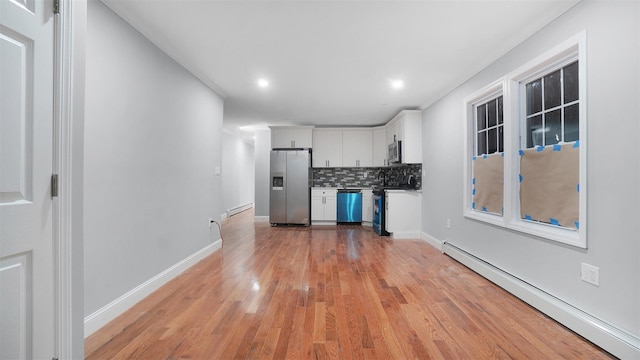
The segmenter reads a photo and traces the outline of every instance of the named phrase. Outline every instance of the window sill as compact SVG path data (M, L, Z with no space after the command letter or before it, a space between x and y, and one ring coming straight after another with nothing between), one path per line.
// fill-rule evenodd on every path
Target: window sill
M467 210L464 214L465 218L475 220L500 227L549 240L585 249L587 248L585 239L581 238L581 234L580 230L565 229L557 226L540 223L535 223L517 219L510 222L506 222L505 218L499 215L484 213L473 210Z

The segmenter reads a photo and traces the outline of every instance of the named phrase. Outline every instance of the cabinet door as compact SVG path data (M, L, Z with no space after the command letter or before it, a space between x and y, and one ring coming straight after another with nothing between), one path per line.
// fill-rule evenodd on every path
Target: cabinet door
M312 148L312 129L292 129L292 138L294 142L294 147L299 148Z
M342 144L343 142L343 166L348 167L364 167L372 165L372 131L368 129L361 130L344 130Z
M373 210L372 195L370 191L363 191L362 202L362 221L365 222L372 222L373 218Z
M314 145L313 152L313 167L319 168L322 167L338 167L342 166L342 131L338 130L315 130L313 133L312 140Z
M386 128L380 128L378 129L374 129L372 133L372 166L387 166L387 157L388 149L386 141Z
M324 220L324 205L323 196L312 196L311 201L311 220L314 221Z
M292 133L292 129L275 129L271 128L271 148L291 148Z
M333 195L334 196L325 196L324 215L324 220L331 221L336 221L337 219L337 196Z
M406 113L403 118L401 130L403 143L402 144L402 163L422 163L422 115L421 111L405 111Z

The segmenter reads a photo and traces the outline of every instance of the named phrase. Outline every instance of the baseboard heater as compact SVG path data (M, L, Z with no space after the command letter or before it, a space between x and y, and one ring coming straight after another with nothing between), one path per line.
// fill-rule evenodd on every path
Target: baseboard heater
M521 279L462 249L453 244L445 241L442 247L443 253L454 259L472 270L570 329L619 358L640 358L640 338L614 325L597 318L590 314Z
M230 209L227 210L227 213L229 217L239 213L247 210L253 207L253 203L250 203L243 205Z

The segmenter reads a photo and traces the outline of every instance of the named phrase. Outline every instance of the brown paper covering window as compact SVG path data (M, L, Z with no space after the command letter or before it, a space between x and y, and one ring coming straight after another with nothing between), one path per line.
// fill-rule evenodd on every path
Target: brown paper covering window
M503 211L504 166L504 157L499 153L490 155L485 158L479 155L473 163L473 171L475 182L474 188L475 192L473 197L474 209L479 211L502 215Z
M547 146L540 152L536 148L524 150L521 156L520 165L521 180L520 191L521 219L529 218L533 220L576 229L579 219L579 149L573 143L560 146Z

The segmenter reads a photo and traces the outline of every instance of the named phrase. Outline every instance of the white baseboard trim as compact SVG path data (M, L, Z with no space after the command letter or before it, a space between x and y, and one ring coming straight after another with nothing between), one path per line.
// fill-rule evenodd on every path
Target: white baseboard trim
M444 252L443 248L444 242L434 237L429 234L422 232L422 236L421 238L429 244L442 252Z
M624 359L640 359L640 338L598 318L520 279L445 241L443 245L443 252L532 306L615 356Z
M223 212L225 213L222 213L220 217L221 217L221 220L225 220L229 216L227 212Z
M421 232L419 231L408 231L400 232L396 231L391 233L391 237L396 240L409 239L421 239Z
M253 203L249 203L230 209L226 210L229 217L239 213L247 210L253 208Z
M84 336L86 338L115 318L165 284L201 260L215 251L221 248L223 240L219 239L213 243L196 252L140 285L98 310L84 318Z

